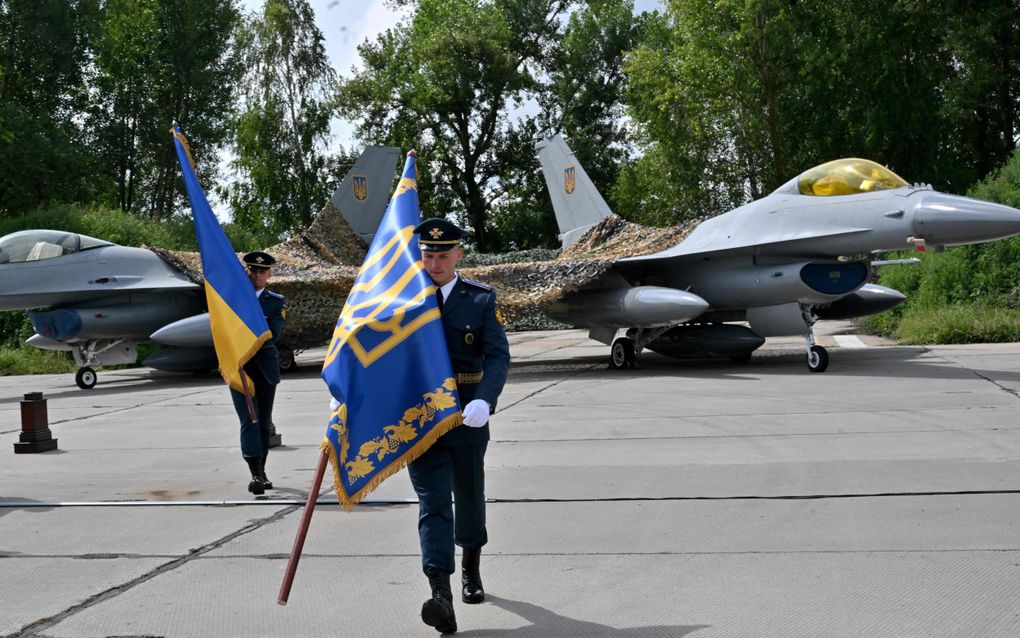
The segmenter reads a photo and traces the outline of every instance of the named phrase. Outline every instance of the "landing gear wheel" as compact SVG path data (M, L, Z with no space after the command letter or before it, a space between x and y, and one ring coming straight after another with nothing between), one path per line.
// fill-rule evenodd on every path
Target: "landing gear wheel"
M632 369L636 367L636 358L633 343L630 338L622 337L615 340L611 347L610 369Z
M279 366L281 372L290 372L296 370L297 366L295 358L294 351L289 349L280 349L278 358Z
M93 389L97 382L97 373L90 367L86 366L81 368L76 372L75 379L77 385L82 389Z
M815 345L810 347L808 352L807 361L809 370L814 373L819 373L823 372L828 368L829 358L827 351L824 347Z

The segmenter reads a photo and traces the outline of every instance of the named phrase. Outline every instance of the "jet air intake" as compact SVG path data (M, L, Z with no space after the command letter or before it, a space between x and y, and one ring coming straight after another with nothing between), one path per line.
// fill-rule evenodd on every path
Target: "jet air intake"
M135 338L146 339L152 331L168 323L179 319L191 309L188 303L172 303L162 304L155 300L149 303L137 303L85 308L61 308L45 311L28 311L28 316L35 332L47 338L62 341L97 339Z
M672 288L655 286L639 286L607 290L584 290L568 294L562 299L552 304L547 313L554 319L579 327L616 327L620 328L664 326L688 321L702 314L708 307L708 303L696 294Z
M834 262L801 262L791 263L713 266L705 268L695 275L695 282L691 289L710 302L714 309L739 309L762 306L771 306L778 303L793 302L815 304L832 302L859 288L866 282L870 270L865 262Z

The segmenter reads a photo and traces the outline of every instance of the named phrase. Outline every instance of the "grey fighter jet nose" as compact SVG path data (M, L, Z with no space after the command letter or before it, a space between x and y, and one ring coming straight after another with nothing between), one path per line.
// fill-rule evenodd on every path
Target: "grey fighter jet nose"
M913 224L915 235L934 245L958 245L990 241L1020 234L1020 210L1007 206L970 198L929 191L917 194L921 198L914 208Z

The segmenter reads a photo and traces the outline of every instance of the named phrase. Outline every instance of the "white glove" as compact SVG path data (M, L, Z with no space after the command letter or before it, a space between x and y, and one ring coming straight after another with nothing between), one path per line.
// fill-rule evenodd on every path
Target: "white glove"
M462 412L464 426L476 428L482 427L487 423L490 412L490 407L488 403L481 399L475 399L467 404Z
M330 404L330 413L334 412L341 404L336 398L331 397Z

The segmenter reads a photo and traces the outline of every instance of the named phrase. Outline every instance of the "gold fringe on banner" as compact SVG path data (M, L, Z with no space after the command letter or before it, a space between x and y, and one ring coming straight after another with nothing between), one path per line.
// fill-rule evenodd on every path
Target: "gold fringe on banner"
M348 495L339 472L339 464L334 447L327 437L320 445L320 449L328 455L333 473L333 485L341 508L348 512L368 494L373 491L387 478L398 472L423 454L443 435L454 428L462 424L462 414L458 412L445 418L434 426L428 433L409 450L381 470L364 486L352 495Z

